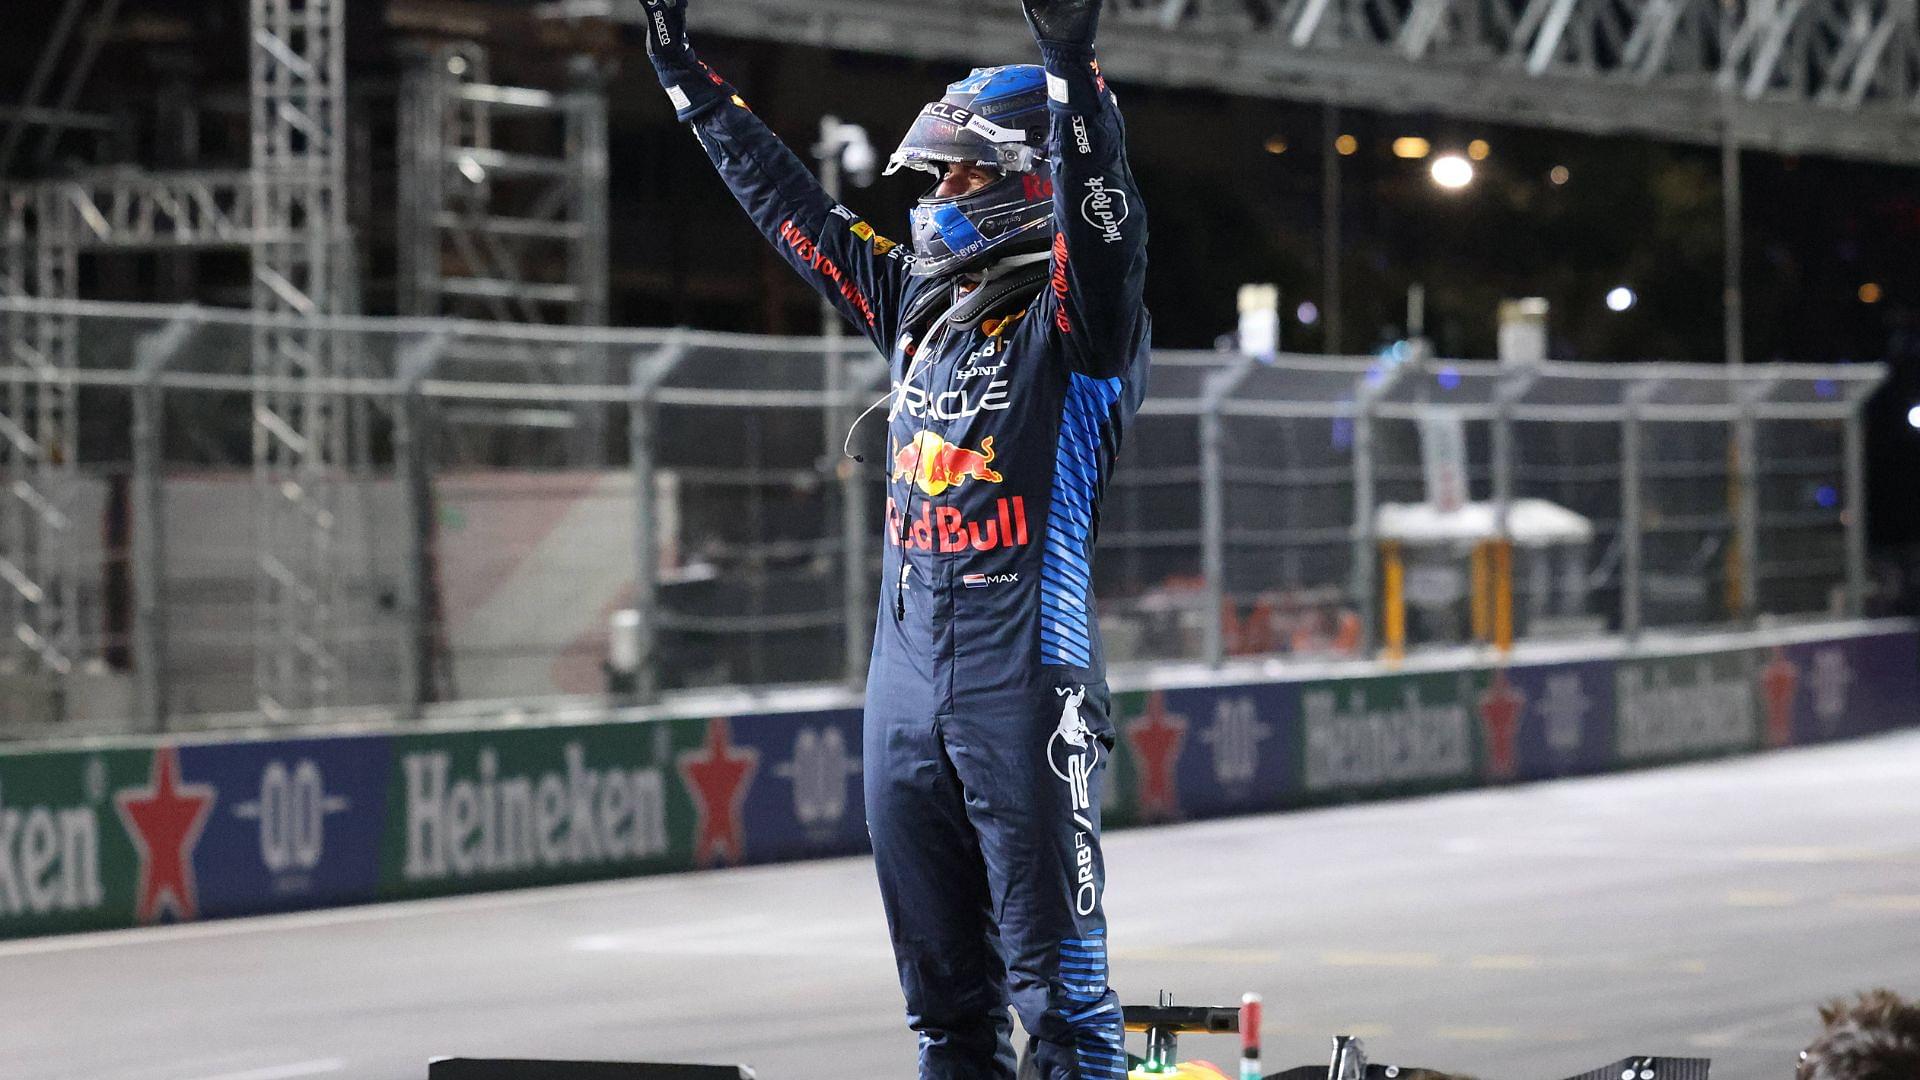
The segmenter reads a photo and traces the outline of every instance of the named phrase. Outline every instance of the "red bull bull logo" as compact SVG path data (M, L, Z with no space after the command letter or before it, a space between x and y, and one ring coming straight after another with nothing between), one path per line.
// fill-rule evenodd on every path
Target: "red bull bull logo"
M1029 536L1023 496L997 498L984 516L968 520L956 507L919 504L915 518L909 523L904 521L895 502L890 497L887 504L887 535L890 543L907 549L952 554L970 551L983 552L1027 545ZM1017 575L986 575L981 584L998 583L1001 578L1017 579Z
M939 434L924 430L917 433L909 444L896 447L893 456L892 479L913 482L928 496L935 496L970 479L999 484L1003 475L989 467L994 458L993 437L984 439L978 452L946 442Z

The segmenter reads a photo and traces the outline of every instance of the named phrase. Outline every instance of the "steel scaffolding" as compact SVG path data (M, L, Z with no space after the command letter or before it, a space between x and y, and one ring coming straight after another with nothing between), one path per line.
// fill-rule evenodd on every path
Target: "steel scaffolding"
M492 83L488 52L473 42L440 45L422 53L404 76L400 106L399 302L404 314L459 317L487 322L595 326L607 320L607 118L604 86L590 57L574 57L571 86L562 92ZM474 352L475 342L455 342L440 362L452 365L510 360L557 382L605 377L608 359L604 350L589 346L548 351ZM586 460L605 460L608 428L604 405L581 405L559 415ZM456 438L491 438L498 411L476 406L462 411Z
M0 475L6 484L0 498L0 611L6 622L8 644L0 655L0 671L37 679L59 679L71 674L77 655L77 570L68 501L76 478L77 430L75 420L77 352L73 317L57 310L27 308L9 311L4 320L9 369L0 403ZM77 251L70 207L51 189L44 187L7 192L4 249L0 254L0 294L13 298L70 299L77 294ZM57 713L52 683L39 683L26 690Z
M334 0L250 0L251 160L248 170L152 174L125 167L79 177L9 185L3 193L5 249L0 249L0 286L9 296L72 299L78 296L78 254L87 249L249 248L252 256L252 307L265 318L254 323L253 370L268 379L253 400L254 462L259 486L256 653L257 704L269 715L324 705L333 672L328 626L333 600L331 557L333 475L348 456L344 399L303 385L340 373L340 345L309 322L347 309L352 275L345 212L344 4ZM71 316L54 309L23 309L8 315L6 340L17 376L9 377L0 425L0 463L8 480L2 522L7 554L0 558L13 667L20 668L21 648L36 658L27 669L65 676L74 662L73 634L79 602L62 498L73 477L76 350ZM118 5L99 6L77 64L90 65L99 34ZM74 95L63 89L42 147L56 140ZM23 120L9 131L5 157L20 143ZM69 4L57 32L78 18L78 1Z
M406 76L402 104L401 306L404 313L544 324L601 325L606 319L606 104L604 90L590 70L579 70L577 85L564 92L492 84L485 50L465 42L432 49ZM523 120L519 140L504 139L501 127Z
M1102 61L1108 72L1130 80L1395 111L1427 111L1488 121L1719 144L1727 133L1745 147L1920 163L1920 26L1911 0L1119 0L1102 28ZM1014 0L960 6L936 0L738 0L692 8L694 29L770 40L933 59L1002 64L1026 34ZM557 18L605 17L644 22L639 0L555 0L541 10Z
M314 319L341 313L340 295L350 272L344 205L345 165L344 0L250 0L251 181L254 216L252 306L261 315L253 336L253 372L265 381L253 396L253 458L258 487L255 676L258 706L266 716L326 706L337 673L330 627L338 577L334 565L336 474L348 456L346 399L323 386L342 373L341 342L317 328Z

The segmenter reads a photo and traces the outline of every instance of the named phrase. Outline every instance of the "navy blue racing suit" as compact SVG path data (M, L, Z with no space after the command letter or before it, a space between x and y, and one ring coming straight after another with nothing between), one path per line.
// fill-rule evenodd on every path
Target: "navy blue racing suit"
M1120 1077L1126 1070L1119 1005L1109 985L1099 830L1102 780L1114 740L1090 571L1100 498L1126 426L1145 394L1151 323L1142 301L1148 223L1124 153L1124 122L1089 50L1043 46L1049 79L1055 233L1047 280L1026 307L973 326L908 318L932 288L951 291L954 284L911 276L909 255L829 197L797 159L710 70L697 92L668 90L731 190L773 246L888 358L896 392L890 410L884 573L866 697L864 775L869 828L910 1024L920 1035L920 1076L928 1078L1012 1078L1008 1001L1016 1008L1046 1078Z

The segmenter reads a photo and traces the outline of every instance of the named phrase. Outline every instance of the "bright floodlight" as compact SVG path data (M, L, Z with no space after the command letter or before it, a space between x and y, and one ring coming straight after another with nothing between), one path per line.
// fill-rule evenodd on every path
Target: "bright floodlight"
M1474 176L1474 168L1468 160L1458 154L1449 153L1434 160L1431 169L1432 178L1441 187L1450 190L1459 190L1470 184Z
M1637 303L1637 296L1631 288L1624 286L1617 286L1607 294L1606 301L1608 308L1615 312L1624 312L1632 308Z
M1908 424L1917 430L1920 430L1920 403L1911 408L1907 416Z

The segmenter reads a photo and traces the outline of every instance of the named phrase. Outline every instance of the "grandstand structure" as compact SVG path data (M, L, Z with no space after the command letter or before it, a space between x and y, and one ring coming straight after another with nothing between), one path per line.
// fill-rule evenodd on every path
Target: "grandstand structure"
M75 672L98 654L99 588L88 565L78 416L88 402L87 326L80 264L91 253L236 252L248 265L245 379L252 488L250 707L270 719L325 710L339 698L352 628L374 617L342 609L396 606L415 623L403 637L410 703L435 697L432 632L441 608L430 533L437 517L430 482L407 487L409 569L396 599L345 587L342 499L365 490L379 432L424 470L428 444L464 446L464 460L523 459L564 431L568 466L617 466L626 453L614 425L634 391L618 341L583 332L536 338L461 332L451 322L370 355L366 343L406 334L356 330L373 224L350 196L374 154L394 159L395 310L410 317L584 328L607 322L607 96L588 41L604 44L606 24L640 20L638 0L545 0L515 4L395 2L417 25L440 20L400 77L390 143L366 117L348 116L347 0L245 0L247 160L230 168L61 164L62 140L112 132L111 120L84 110L88 80L125 7L120 0L60 0L21 101L0 111L0 394L0 681L58 716ZM1730 208L1737 208L1739 149L1827 154L1898 163L1920 162L1920 32L1912 0L1122 0L1111 0L1102 61L1127 80L1376 109L1418 111L1594 133L1634 133L1724 147ZM1016 0L959 6L939 0L716 0L693 8L698 31L921 58L998 61L1022 27ZM137 453L156 460L168 368L206 345L195 319L161 312L114 386L131 385ZM485 49L443 28L507 23L549 29L553 49L575 55L564 86L540 89L495 83ZM166 711L154 651L167 583L154 530L133 530L134 658L147 717ZM438 378L442 397L454 382L539 388L518 398L497 389L417 412ZM132 515L152 517L165 485L135 483ZM1737 311L1738 243L1730 243L1730 311ZM643 504L662 494L642 476L632 497ZM849 566L843 612L860 610ZM1730 314L1730 355L1738 360L1737 317Z

